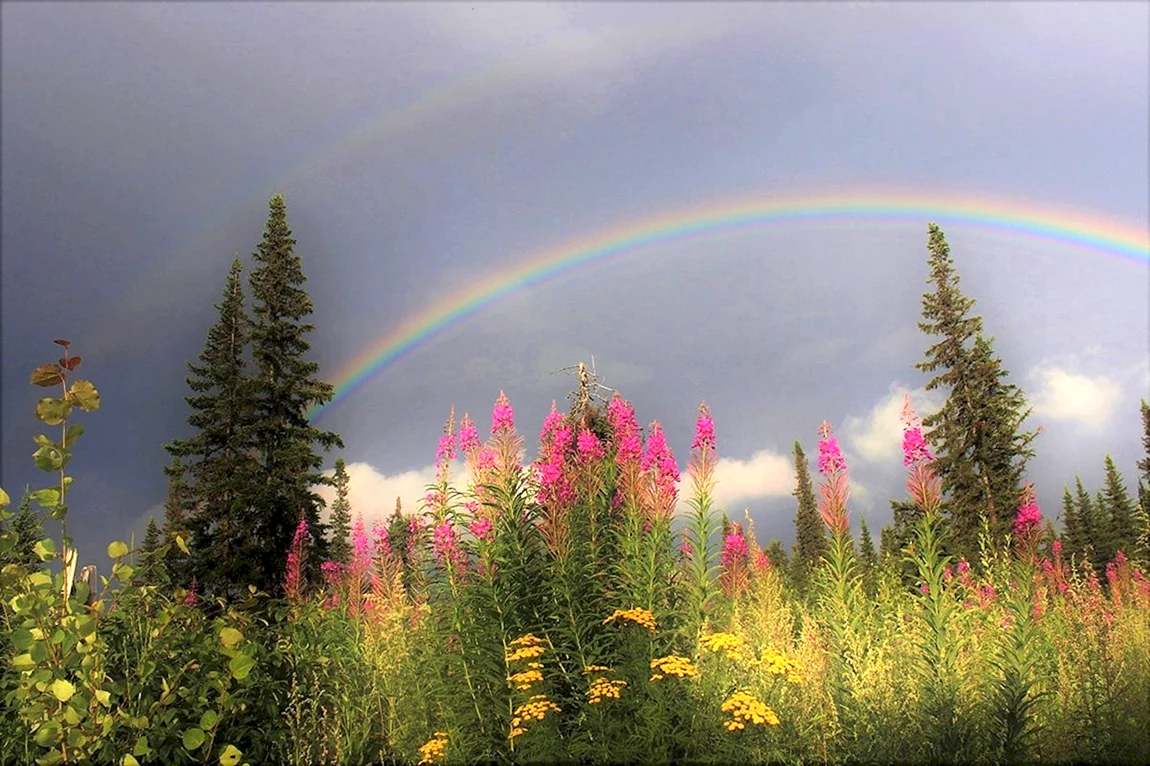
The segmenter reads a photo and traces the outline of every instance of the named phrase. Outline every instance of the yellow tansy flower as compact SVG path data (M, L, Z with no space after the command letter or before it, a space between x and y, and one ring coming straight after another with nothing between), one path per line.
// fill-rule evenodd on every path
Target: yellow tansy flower
M745 643L741 637L730 633L719 632L710 634L700 639L701 645L713 652L723 652L729 659L740 661L744 659L743 651Z
M676 655L671 655L655 659L650 662L650 667L653 672L650 681L660 680L666 675L672 675L680 677L698 677L698 670L689 659Z
M744 729L747 723L776 726L780 723L776 713L751 693L746 691L739 691L726 700L721 707L723 712L731 714L731 720L725 721L722 725L729 731L736 731Z
M589 704L596 704L605 698L619 699L621 690L623 686L627 685L627 682L623 680L612 680L605 677L598 677L592 682L587 694L589 700Z
M432 764L444 757L445 749L448 743L448 735L444 732L435 732L434 737L425 744L420 747L419 751L422 757L418 764Z
M656 630L656 623L651 612L641 607L636 607L628 610L617 610L609 617L603 621L603 624L608 624L618 619L627 620L648 628L653 634Z

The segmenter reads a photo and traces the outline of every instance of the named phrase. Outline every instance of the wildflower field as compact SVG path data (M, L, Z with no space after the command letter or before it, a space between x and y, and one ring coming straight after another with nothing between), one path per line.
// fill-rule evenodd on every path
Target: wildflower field
M767 558L750 525L730 520L711 503L719 442L706 406L700 406L686 476L681 477L658 422L642 430L633 408L618 394L605 408L579 399L568 413L553 410L544 422L535 462L521 464L525 446L510 403L501 393L484 434L469 417L449 420L437 452L438 477L404 531L354 523L350 563L310 561L304 520L288 552L284 599L251 592L246 600L213 600L145 576L155 562L113 542L111 577L94 586L16 564L4 567L0 760L4 763L461 763L1150 762L1150 580L1121 552L1101 573L1063 557L1059 541L1042 540L1033 492L1024 493L1009 544L966 562L945 554L938 481L909 400L904 412L907 489L920 511L911 542L872 571L863 567L849 528L848 469L829 424L819 427L820 514L829 536L826 554L803 588ZM38 499L64 509L65 463L82 429L66 422L72 408L95 411L99 395L58 373L66 405L41 406L41 421L63 428L60 442L44 437L36 462L60 477L59 494ZM68 557L66 533L60 554L51 539L36 544L41 558ZM466 463L464 483L449 475L459 454ZM322 583L303 574L319 563ZM691 510L675 514L681 493ZM184 548L182 537L160 551Z

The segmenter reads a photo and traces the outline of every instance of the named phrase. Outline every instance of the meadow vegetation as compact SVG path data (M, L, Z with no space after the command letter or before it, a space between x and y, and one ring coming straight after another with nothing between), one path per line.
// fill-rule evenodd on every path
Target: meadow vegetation
M684 477L657 421L643 429L632 405L620 395L599 403L585 381L564 411L551 407L531 463L510 401L501 393L486 424L449 416L436 453L437 476L417 509L368 526L347 502L347 475L341 463L336 474L335 540L313 514L297 510L277 566L259 564L260 587L233 582L201 588L193 559L206 543L222 546L228 515L195 499L195 483L176 484L169 521L138 551L119 541L107 546L114 565L107 578L76 578L77 559L67 532L68 463L84 430L74 416L99 409L95 385L72 375L81 361L59 340L64 356L33 371L31 383L60 392L40 401L35 415L59 434L37 436L36 465L53 476L52 487L26 493L21 515L9 513L10 497L0 489L0 620L0 762L141 764L494 763L1150 762L1150 589L1146 513L1119 484L1081 505L1066 493L1076 527L1058 534L1044 518L1019 467L1028 439L1018 436L1018 416L1002 412L1003 438L983 462L1010 468L993 476L970 469L994 499L977 495L954 448L960 429L942 415L925 434L908 398L903 412L906 488L880 550L851 532L847 465L829 422L818 426L817 482L796 444L797 548L786 562L759 543L751 519L732 519L713 502L719 442L707 405L700 405ZM29 532L28 500L60 524L59 542ZM1142 403L1148 458L1139 466L1150 474L1150 410ZM302 430L303 399L283 418ZM259 449L246 447L228 459L260 461ZM294 463L306 475L314 465L306 453ZM286 495L307 502L296 485Z

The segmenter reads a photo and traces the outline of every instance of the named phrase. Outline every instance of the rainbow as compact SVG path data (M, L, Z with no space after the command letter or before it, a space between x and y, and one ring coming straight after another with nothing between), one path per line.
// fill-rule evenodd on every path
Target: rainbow
M1095 215L1024 202L923 193L877 191L795 196L728 202L691 208L628 222L528 257L516 265L480 279L399 324L335 371L335 397L324 406L312 408L307 415L313 422L369 380L447 328L516 293L661 243L778 223L827 220L909 223L965 224L1090 249L1142 263L1150 263L1150 235L1145 228Z

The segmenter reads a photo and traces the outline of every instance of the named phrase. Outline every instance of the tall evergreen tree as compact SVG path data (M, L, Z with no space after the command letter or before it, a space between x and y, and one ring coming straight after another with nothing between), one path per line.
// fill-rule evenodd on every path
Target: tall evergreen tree
M166 574L163 561L158 554L163 543L162 532L153 515L148 522L140 553L140 566L139 582L149 584L159 584L166 579Z
M1064 555L1068 560L1071 556L1077 556L1080 561L1088 541L1073 498L1068 487L1064 487L1064 491L1062 503L1063 531L1061 536Z
M2 524L9 527L16 535L16 543L14 547L0 555L0 569L9 564L19 564L30 570L41 570L43 565L35 551L35 546L45 536L40 516L31 508L31 497L27 486L25 490L16 514Z
M1075 509L1082 531L1084 554L1081 562L1089 562L1096 572L1099 572L1099 562L1102 562L1105 529L1100 527L1100 519L1094 503L1089 493L1085 488L1080 477L1075 475Z
M1138 530L1136 526L1137 509L1128 492L1122 477L1110 455L1105 456L1105 483L1102 492L1109 524L1109 538L1107 552L1112 558L1120 549L1128 556L1132 555L1137 544Z
M168 478L167 492L164 507L164 523L161 528L162 543L170 545L164 560L164 569L170 583L187 588L191 583L191 563L188 556L181 550L176 541L177 537L185 541L185 545L189 544L190 537L189 520L195 511L196 507L192 491L187 482L187 470L178 454L172 456L170 463L164 470Z
M1150 404L1145 400L1140 400L1141 416L1143 428L1143 436L1144 456L1136 464L1141 474L1138 480L1138 499L1143 516L1150 516Z
M984 519L988 519L997 543L1011 526L1021 489L1020 479L1033 452L1028 446L1036 434L1018 431L1026 416L1024 395L1016 385L1003 382L1008 373L993 352L991 340L982 334L982 318L968 315L976 302L962 293L944 233L933 223L928 226L929 282L935 286L934 292L923 294L921 331L940 339L926 350L926 359L915 366L926 373L942 370L926 384L926 390L948 389L948 398L939 411L922 419L928 441L935 447L936 457L933 466L941 481L953 553L974 561L979 548L977 539Z
M865 589L868 595L873 597L876 589L879 560L869 528L864 517L860 517L859 561Z
M344 459L340 457L335 464L334 481L336 492L336 497L332 505L331 524L330 559L346 565L350 563L352 550L349 538L351 526L350 504L348 500L349 480Z
M181 491L191 495L187 502L182 495L168 507L167 525L173 534L185 526L190 534L191 558L187 571L179 572L181 586L194 578L208 594L236 593L254 579L249 544L251 529L247 523L257 465L252 451L253 413L250 384L245 375L244 351L248 336L240 277L242 268L237 256L227 277L223 301L218 305L219 319L209 330L198 364L188 363L191 376L186 380L195 395L186 399L192 412L187 421L197 431L191 438L175 440L166 447L174 462L166 471Z
M793 566L793 577L800 590L804 590L809 582L810 574L826 553L828 544L823 523L819 514L811 477L809 463L799 441L795 441L793 451L796 480L796 489L792 494L797 500L797 510L795 518L796 538L796 560Z
M304 358L311 346L306 337L315 327L305 321L313 312L313 302L302 286L306 280L288 223L283 195L272 196L263 238L253 256L256 265L250 276L254 315L251 324L252 355L257 369L253 378L254 438L259 469L249 520L250 557L256 586L277 593L281 590L287 552L300 518L306 519L310 533L309 578L318 580L320 563L329 556L325 529L318 513L325 503L312 487L333 484L333 479L321 474L322 458L316 451L317 444L325 450L344 446L338 434L313 427L306 416L310 408L326 403L334 397L334 386L318 379L319 363Z

